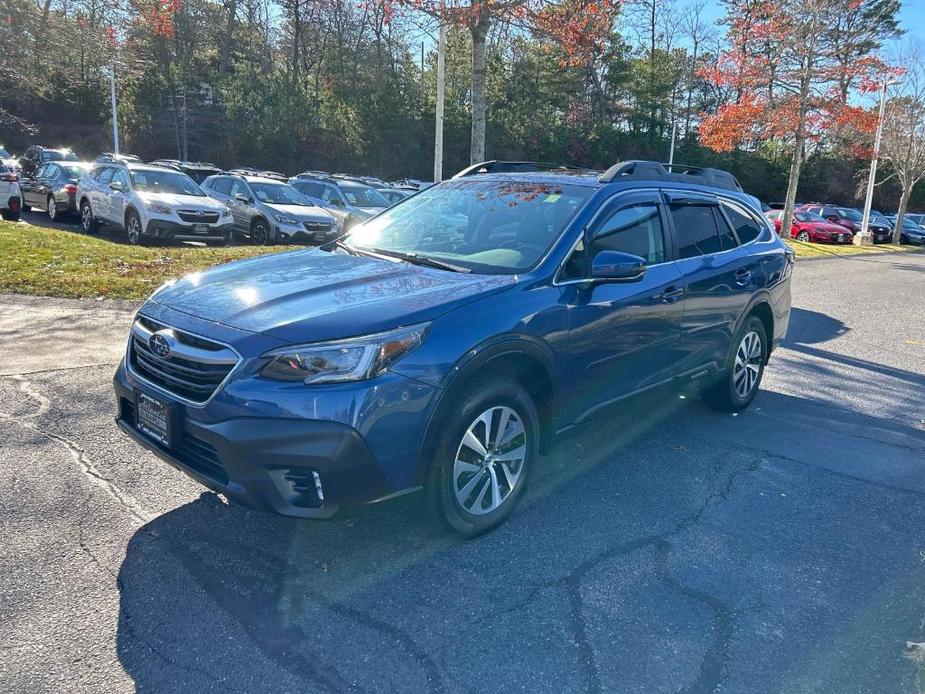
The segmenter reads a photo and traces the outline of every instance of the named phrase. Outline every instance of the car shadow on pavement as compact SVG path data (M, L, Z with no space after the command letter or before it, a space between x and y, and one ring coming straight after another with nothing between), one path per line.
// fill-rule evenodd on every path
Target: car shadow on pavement
M118 656L140 692L217 689L237 691L444 691L457 689L475 667L495 691L507 680L538 692L601 686L593 639L576 623L585 577L618 559L644 563L632 571L661 575L670 549L668 540L716 504L724 503L736 476L753 473L769 460L820 446L817 427L793 428L782 438L780 419L801 411L817 415L822 405L833 420L871 424L871 418L833 405L770 392L761 392L753 408L735 419L711 412L684 392L672 391L641 397L560 441L539 463L526 501L505 526L468 543L435 532L422 522L419 494L357 509L327 521L304 521L229 505L210 492L147 523L132 536L119 572ZM721 636L704 604L720 612L742 608L707 596L697 604L670 605L652 628L691 631L688 652L673 655L680 667L691 657L693 673L703 652L712 652ZM623 607L631 619L648 620L661 593ZM526 675L513 644L523 641L536 651ZM659 653L634 652L632 660L658 661ZM922 436L892 423L894 433ZM736 582L736 566L729 566L729 583Z

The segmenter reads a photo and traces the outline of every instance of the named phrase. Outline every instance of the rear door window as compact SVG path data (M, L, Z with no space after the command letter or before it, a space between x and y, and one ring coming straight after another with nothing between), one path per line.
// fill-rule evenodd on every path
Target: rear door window
M230 194L231 190L232 179L225 177L219 177L212 180L210 187L215 191L221 194L228 195Z
M674 224L678 242L678 257L682 259L719 252L723 247L716 219L716 206L712 204L674 202L669 205L669 210Z
M106 167L102 169L97 177L99 183L105 186L109 184L112 179L113 175L115 171L114 167Z

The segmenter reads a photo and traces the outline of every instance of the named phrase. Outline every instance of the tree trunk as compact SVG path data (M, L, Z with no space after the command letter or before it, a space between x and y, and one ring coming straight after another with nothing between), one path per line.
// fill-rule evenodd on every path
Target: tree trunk
M472 93L471 102L472 114L470 156L470 163L474 164L485 161L486 120L486 44L488 32L490 25L490 18L486 11L481 14L477 22L469 28L472 39Z
M902 187L902 191L899 203L895 225L892 237L892 244L899 244L902 227L909 200L913 191L914 185L908 185L904 180Z
M226 11L225 24L221 42L219 66L218 71L220 76L224 76L229 68L232 38L235 25L237 5L237 0L227 0L225 7Z

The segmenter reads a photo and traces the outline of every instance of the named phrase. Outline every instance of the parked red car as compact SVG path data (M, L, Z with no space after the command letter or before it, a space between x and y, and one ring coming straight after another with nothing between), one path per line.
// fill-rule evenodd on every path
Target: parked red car
M791 229L791 237L801 242L846 244L852 242L853 235L851 231L845 227L828 221L817 214L805 211L794 211ZM768 218L773 221L778 234L781 234L783 210L773 210L765 214Z

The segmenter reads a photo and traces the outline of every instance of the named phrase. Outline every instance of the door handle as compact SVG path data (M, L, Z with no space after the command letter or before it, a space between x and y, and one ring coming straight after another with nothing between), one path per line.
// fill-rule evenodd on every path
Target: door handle
M669 287L655 297L665 303L675 303L680 299L684 292L683 287Z
M735 280L738 285L743 286L747 284L751 278L752 274L752 270L743 268L735 272Z

